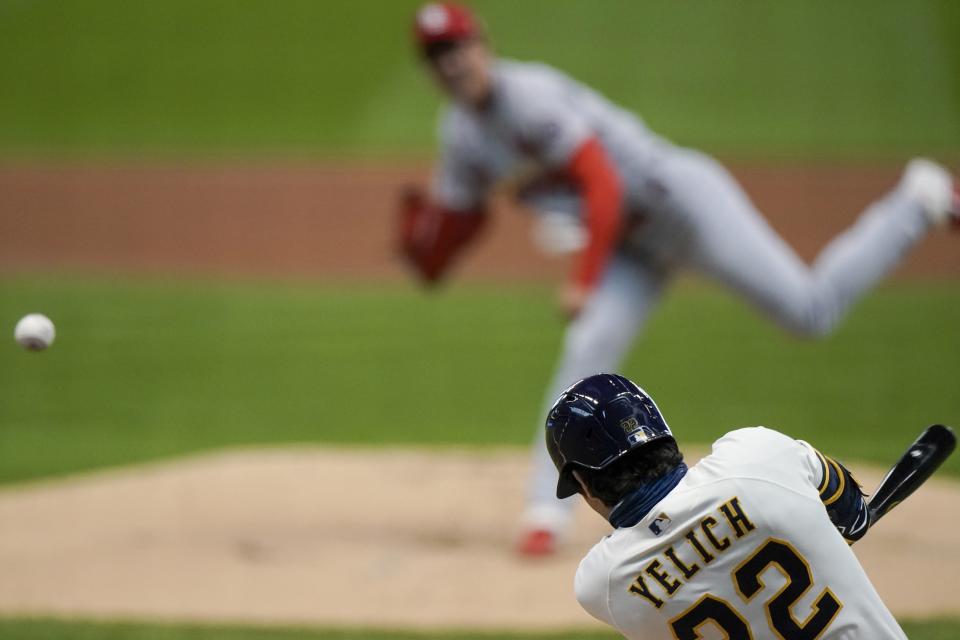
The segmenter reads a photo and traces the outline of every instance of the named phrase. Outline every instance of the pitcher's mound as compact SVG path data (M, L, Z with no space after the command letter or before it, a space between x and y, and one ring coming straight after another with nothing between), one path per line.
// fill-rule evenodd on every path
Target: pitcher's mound
M572 578L580 556L606 531L605 523L581 505L575 533L557 558L525 562L512 553L527 468L527 453L514 451L356 450L293 448L235 451L133 469L105 472L0 492L0 613L404 628L535 629L566 628L597 624L578 607L572 595ZM946 588L960 573L957 484L935 480L898 508L856 550L887 604L900 616L960 612L955 594ZM868 487L876 485L880 473L857 469Z

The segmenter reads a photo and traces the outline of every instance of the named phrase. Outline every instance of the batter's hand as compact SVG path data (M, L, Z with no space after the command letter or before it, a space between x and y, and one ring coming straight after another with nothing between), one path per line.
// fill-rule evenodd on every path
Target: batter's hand
M559 303L563 314L568 320L572 320L578 317L592 294L592 289L576 283L567 283L561 288L559 296Z

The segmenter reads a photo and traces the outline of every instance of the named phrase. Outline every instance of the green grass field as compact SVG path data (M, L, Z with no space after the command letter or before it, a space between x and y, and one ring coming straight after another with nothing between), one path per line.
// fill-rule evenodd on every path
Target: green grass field
M54 348L43 354L24 353L9 339L0 341L0 484L17 482L237 445L314 442L336 445L527 445L540 416L541 396L563 332L549 289L464 286L430 298L408 287L340 287L293 283L235 283L3 277L0 281L0 316L9 321L37 309L53 317L60 331ZM0 161L253 159L411 157L430 152L439 98L419 69L407 35L416 0L139 0L8 0L0 3ZM950 0L815 2L641 2L630 0L475 0L500 54L552 63L641 114L655 130L677 141L728 157L882 162L920 153L960 162L960 3ZM726 295L709 288L681 287L663 304L623 368L654 394L683 443L707 443L731 428L761 423L807 439L839 457L888 464L928 422L960 423L960 283L890 285L869 297L830 340L809 344L786 337ZM552 640L613 638L606 634L521 635L199 627L0 618L0 638L36 640L57 638L255 640ZM911 639L960 638L960 620L905 623ZM953 458L944 472L960 475L960 457Z
M48 353L27 353L10 340L0 342L0 480L9 482L232 445L265 443L316 442L376 446L407 443L438 445L527 444L540 418L541 397L559 346L562 329L548 288L519 289L464 286L430 297L412 288L344 287L267 283L249 285L50 280L0 281L0 317L13 318L37 309L48 313L60 326L56 344ZM925 424L938 421L960 425L960 397L955 391L960 372L960 284L904 285L885 288L860 305L836 335L820 343L802 342L784 335L721 290L682 286L660 309L622 370L648 386L683 442L707 444L731 428L761 423L817 443L837 456L889 463ZM947 465L950 473L960 473L960 458Z
M39 156L241 154L317 155L424 152L431 147L438 97L418 68L408 36L416 0L349 1L177 0L50 0L0 2L0 148L0 157ZM730 156L896 156L922 151L956 158L960 147L960 5L950 0L851 1L842 3L760 2L719 3L708 0L678 3L574 0L478 0L473 3L486 20L497 49L506 56L552 62L645 116L655 129L676 140Z
M11 640L60 640L67 637L73 640L332 640L613 640L622 636L609 633L580 632L560 633L470 633L464 632L406 633L365 630L326 630L253 628L117 623L101 623L81 621L71 621L0 619L0 637ZM903 623L904 630L912 640L953 640L960 629L960 620L941 620Z

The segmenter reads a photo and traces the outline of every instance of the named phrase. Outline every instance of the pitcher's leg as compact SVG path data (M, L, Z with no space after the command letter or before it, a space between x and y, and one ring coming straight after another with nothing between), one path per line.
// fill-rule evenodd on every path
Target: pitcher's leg
M546 393L534 436L532 460L523 525L526 532L544 531L556 536L562 534L568 526L575 500L561 500L556 499L557 472L546 450L543 427L546 412L562 391L581 378L602 371L616 371L660 294L666 278L664 274L622 256L613 259L597 291L581 315L568 326L560 359ZM522 538L520 551L525 551Z
M769 225L726 171L706 160L703 165L699 192L687 197L687 206L698 207L696 230L689 261L693 266L736 290L780 325L800 335L817 336L829 333L857 300L895 266L926 233L932 224L927 183L917 189L916 172L910 168L895 189L874 204L848 229L831 242L811 268L807 267ZM946 183L932 186L935 192L951 190L948 178Z
M680 207L691 222L692 235L685 261L690 267L708 277L715 279L735 291L767 317L791 332L802 335L817 335L833 322L828 308L821 308L814 279L809 268L767 222L728 172L711 158L695 154L685 161L683 179L696 186L674 196L675 206Z
M939 222L938 218L948 207L952 181L940 168L923 161L910 163L901 181L892 191L869 207L850 228L836 237L818 256L813 266L816 281L828 283L837 299L836 305L843 312L900 263L913 247Z

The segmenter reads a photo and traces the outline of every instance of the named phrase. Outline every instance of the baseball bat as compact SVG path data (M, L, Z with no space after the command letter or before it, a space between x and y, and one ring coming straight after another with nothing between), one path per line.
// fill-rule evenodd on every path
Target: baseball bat
M926 481L953 451L956 445L956 437L952 429L944 425L936 424L925 429L893 467L889 471L881 482L868 505L871 526L911 494Z

